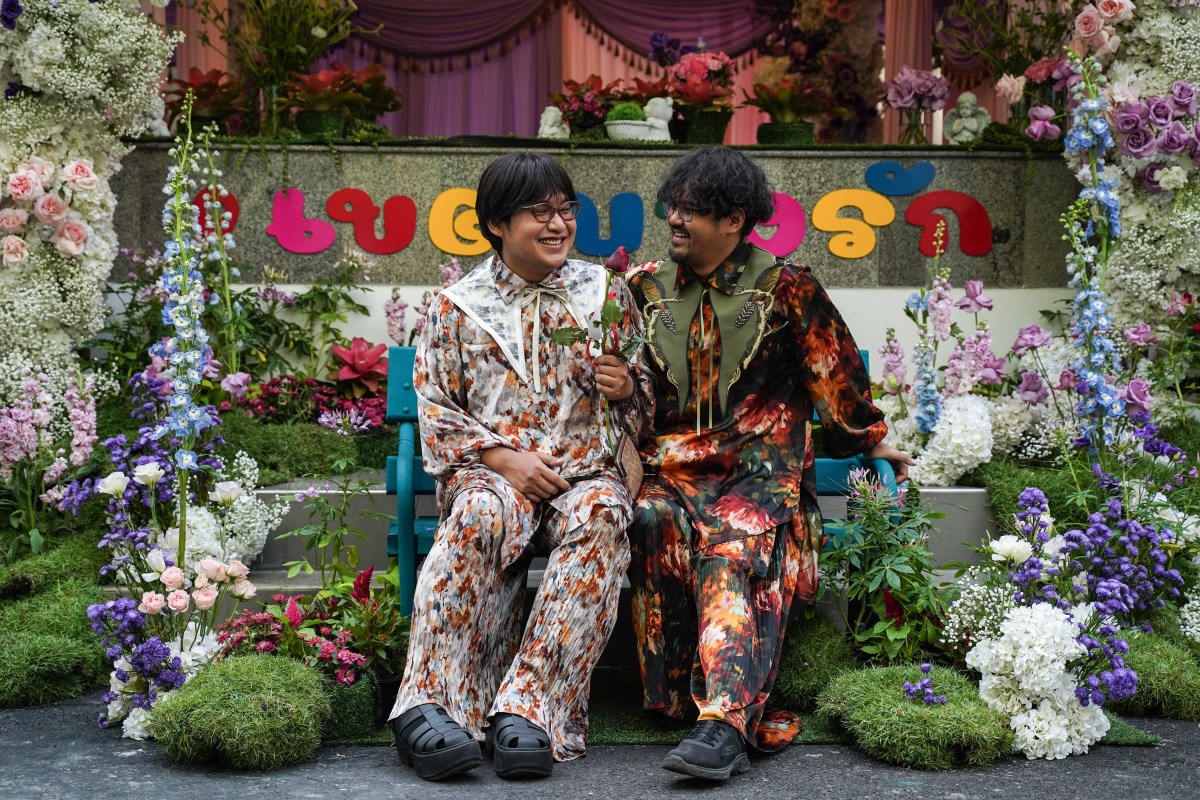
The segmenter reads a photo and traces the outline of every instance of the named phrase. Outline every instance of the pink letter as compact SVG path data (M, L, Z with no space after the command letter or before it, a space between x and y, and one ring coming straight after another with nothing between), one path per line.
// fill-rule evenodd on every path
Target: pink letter
M288 188L276 192L273 203L272 220L266 229L266 233L276 238L280 246L293 253L306 254L313 254L321 252L332 246L336 238L336 232L332 224L318 220L306 218L304 214L304 194L300 189Z

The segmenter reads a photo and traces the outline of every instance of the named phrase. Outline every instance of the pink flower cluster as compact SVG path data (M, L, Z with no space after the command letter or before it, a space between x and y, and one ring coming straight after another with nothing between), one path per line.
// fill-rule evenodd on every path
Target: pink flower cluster
M1097 2L1085 4L1074 20L1072 41L1069 47L1085 56L1089 51L1100 57L1116 53L1121 43L1120 36L1116 33L1115 26L1132 18L1135 6L1131 0L1097 0Z
M145 614L158 616L165 608L174 613L188 613L194 604L196 610L207 611L215 607L225 591L239 600L249 600L256 595L256 587L248 580L249 568L236 558L226 563L208 557L197 563L190 593L184 588L185 574L178 566L166 567L157 577L164 591L144 590L138 610Z
M885 82L885 101L889 107L896 109L937 110L944 108L949 97L949 83L943 78L925 70L914 70L906 65L900 68L895 75Z
M321 665L335 670L334 681L346 685L354 683L356 676L355 668L366 665L366 657L350 650L348 646L351 642L351 634L345 630L340 630L329 639L315 634L303 639L304 643L315 650L315 654L307 655L304 662L312 666Z
M944 392L946 398L969 393L976 386L983 382L985 367L996 358L991 349L991 335L985 328L977 330L956 347L949 358L945 375Z
M737 70L736 63L722 51L701 51L684 54L678 63L671 67L668 74L670 93L681 102L698 106L730 106L733 93L733 80Z
M406 330L406 313L409 305L400 295L400 289L393 289L391 299L385 302L383 307L385 316L386 326L389 337L399 345L407 345Z
M902 394L905 388L906 380L905 351L896 337L894 329L888 328L885 344L879 350L882 362L883 389L890 394Z
M39 387L48 380L48 376L39 371L36 376L27 368L21 388L21 396L12 406L0 409L0 478L8 479L23 462L36 460L42 452L48 451L53 441L50 431L52 400L49 394Z
M19 266L29 258L32 244L42 240L50 243L63 256L80 258L92 231L80 215L72 210L69 202L75 193L91 191L97 187L99 182L90 159L78 159L67 164L57 171L50 163L36 156L32 156L17 167L0 186L0 234L5 234L0 244L0 260L8 267ZM6 198L12 204L3 204Z
M928 311L933 338L939 342L949 340L951 333L951 318L954 305L951 299L951 284L947 278L939 276L932 281L931 288L928 297Z

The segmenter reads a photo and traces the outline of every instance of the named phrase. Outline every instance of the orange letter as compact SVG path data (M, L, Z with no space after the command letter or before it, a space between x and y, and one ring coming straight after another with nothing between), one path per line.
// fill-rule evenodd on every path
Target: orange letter
M812 209L812 225L820 230L838 233L830 239L828 247L831 253L837 257L851 259L865 257L873 251L877 242L875 228L889 225L895 219L895 209L889 200L876 192L860 189L842 189L833 191L822 197ZM857 208L862 213L862 220L840 216L838 212L847 207Z

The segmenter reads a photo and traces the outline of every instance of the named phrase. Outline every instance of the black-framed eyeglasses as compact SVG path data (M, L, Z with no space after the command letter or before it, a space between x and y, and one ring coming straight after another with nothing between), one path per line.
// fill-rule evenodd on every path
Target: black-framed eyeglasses
M549 223L556 213L565 221L569 221L575 218L582 204L579 200L568 201L557 207L545 202L521 207L522 210L529 210L536 221L540 223Z
M665 213L667 217L671 216L673 212L678 215L683 222L691 222L694 216L697 212L697 209L690 207L668 204L665 208Z

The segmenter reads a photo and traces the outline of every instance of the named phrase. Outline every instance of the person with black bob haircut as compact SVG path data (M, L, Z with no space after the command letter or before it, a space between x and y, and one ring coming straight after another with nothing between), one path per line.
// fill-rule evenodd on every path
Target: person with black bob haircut
M440 781L482 764L481 740L501 777L549 776L554 763L584 755L590 675L612 631L629 554L625 531L631 516L631 498L606 443L603 397L630 429L645 435L652 394L649 381L634 359L627 364L611 354L589 358L588 343L556 344L550 335L562 327L587 327L606 299L606 270L601 265L569 259L579 206L570 178L560 164L543 154L515 153L498 158L482 172L476 212L494 253L431 301L417 347L414 375L424 466L439 484L440 523L416 584L405 673L390 717L400 758L423 778ZM523 596L530 559L537 554L549 557L529 621L522 632ZM624 338L641 326L626 283L614 284Z
M797 716L765 710L775 679L792 601L815 597L822 524L817 502L812 433L814 409L819 416L826 451L837 458L858 454L895 463L902 481L912 457L882 443L888 430L882 413L872 404L869 380L856 344L832 301L805 265L777 258L746 240L749 232L772 215L772 192L763 169L744 153L714 146L695 150L671 164L658 192L671 233L668 259L634 267L629 279L645 320L649 371L655 386L653 434L642 447L646 473L629 531L633 619L644 686L644 707L699 722L663 762L665 770L717 781L748 770L747 744L767 753L784 748L801 729Z

